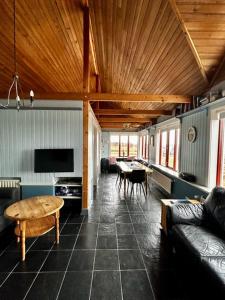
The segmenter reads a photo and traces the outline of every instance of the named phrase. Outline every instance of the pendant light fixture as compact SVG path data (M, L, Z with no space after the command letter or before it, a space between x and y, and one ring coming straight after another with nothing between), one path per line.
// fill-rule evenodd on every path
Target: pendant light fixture
M8 93L7 103L6 105L2 104L0 104L0 108L11 108L10 104L11 98L11 94L14 87L15 91L15 106L18 111L19 111L21 107L25 107L24 100L21 101L21 99L19 95L19 89L22 94L22 89L20 84L19 77L17 70L17 56L16 37L16 0L13 0L13 53L14 67L14 71L13 80L10 86ZM33 106L34 96L34 93L32 89L30 92L30 106L34 107Z

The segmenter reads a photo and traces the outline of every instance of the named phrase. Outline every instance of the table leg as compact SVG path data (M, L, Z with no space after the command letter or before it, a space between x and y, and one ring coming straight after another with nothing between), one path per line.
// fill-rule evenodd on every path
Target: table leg
M20 241L20 236L17 236L17 243L21 242ZM17 225L20 229L20 223L21 222L17 221Z
M126 193L126 173L124 171L124 196Z
M56 239L56 243L59 244L59 212L58 210L55 214L55 227Z
M146 192L146 196L147 196L148 182L148 176L146 172L145 174L145 180Z
M22 257L22 261L25 261L25 257L26 249L25 245L26 235L26 221L21 221L20 223L20 227L21 241L21 245Z

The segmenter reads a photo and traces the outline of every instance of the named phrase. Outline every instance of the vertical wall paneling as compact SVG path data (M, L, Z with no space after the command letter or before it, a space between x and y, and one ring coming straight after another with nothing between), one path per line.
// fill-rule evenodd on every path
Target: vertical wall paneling
M193 174L197 177L197 183L204 186L207 186L208 174L209 145L209 125L207 109L192 115L184 117L182 120L181 129L181 142L180 165L180 172L187 172ZM195 142L191 143L188 141L187 136L188 130L191 126L195 126L197 130L197 137Z
M16 110L0 110L0 177L21 177L23 184L42 184L47 185L53 183L53 177L68 176L82 176L82 110L25 110L17 112ZM74 173L34 173L34 149L39 148L74 148Z

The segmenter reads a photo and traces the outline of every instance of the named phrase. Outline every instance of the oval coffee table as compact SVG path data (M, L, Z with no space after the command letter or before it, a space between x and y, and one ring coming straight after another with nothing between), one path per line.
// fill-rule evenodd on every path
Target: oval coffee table
M17 242L21 241L22 261L24 261L26 252L25 243L26 238L31 237L36 237L44 234L51 230L55 227L56 233L56 243L59 244L59 211L64 204L64 200L59 197L51 196L37 196L16 202L7 208L4 213L5 217L6 217L17 222L17 225L15 229L15 234L17 237Z

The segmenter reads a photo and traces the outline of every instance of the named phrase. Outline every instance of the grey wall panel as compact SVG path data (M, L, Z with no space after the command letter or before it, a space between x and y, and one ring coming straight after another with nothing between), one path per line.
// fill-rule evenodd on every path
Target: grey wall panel
M16 110L0 110L0 177L21 177L23 183L30 184L51 184L54 176L82 176L82 111L62 110L35 110L21 111L17 112ZM34 149L38 148L74 148L74 173L34 173Z
M187 172L193 174L197 177L197 183L201 185L207 186L208 171L209 143L209 127L208 114L207 110L205 110L192 115L187 116L182 119L181 130L181 137L180 160L180 172ZM197 130L197 137L195 142L191 143L188 141L187 136L188 130L191 126L195 126Z

